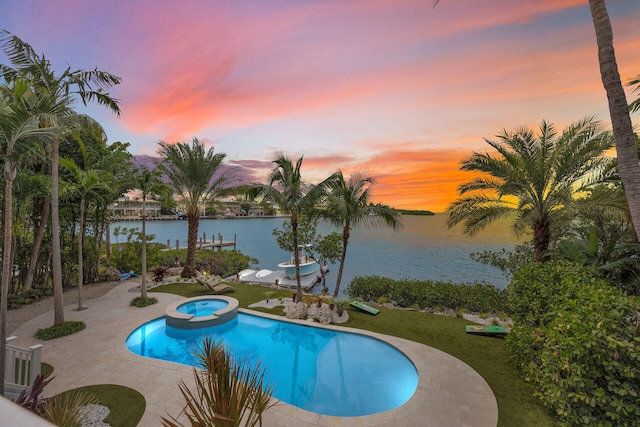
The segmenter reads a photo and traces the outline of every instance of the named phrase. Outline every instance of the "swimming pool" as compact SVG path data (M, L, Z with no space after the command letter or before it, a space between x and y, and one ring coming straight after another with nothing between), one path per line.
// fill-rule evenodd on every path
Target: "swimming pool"
M255 361L261 360L262 366L266 368L266 377L273 385L274 397L287 403L318 414L349 417L374 414L399 407L409 400L416 390L418 382L417 372L411 361L395 347L376 339L359 334L338 331L271 319L245 313L239 313L234 319L223 324L199 329L181 329L167 326L163 317L142 325L131 333L126 341L128 349L138 355L194 366L195 360L190 352L203 336L213 336L222 339L240 357L247 356Z

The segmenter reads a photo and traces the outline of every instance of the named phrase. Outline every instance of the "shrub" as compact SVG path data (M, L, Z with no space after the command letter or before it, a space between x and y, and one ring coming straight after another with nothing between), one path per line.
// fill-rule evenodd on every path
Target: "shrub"
M349 284L346 291L353 298L359 298L370 301L377 301L384 298L402 307L440 307L449 308L455 311L462 309L473 312L508 312L507 291L499 289L491 285L485 284L456 284L449 282L439 282L427 280L404 279L398 280L377 276L361 276L353 279Z
M116 227L113 232L119 242L114 244L109 262L113 266L119 270L140 272L141 268L141 260L140 256L142 244L141 241L141 232L136 228L124 228ZM146 237L147 242L146 247L147 265L157 265L160 257L161 250L165 245L154 243L150 243L156 236L152 234L147 234ZM119 239L121 235L125 237L125 241L120 244Z
M38 329L34 337L44 340L49 340L60 337L72 334L82 330L86 328L85 322L80 321L66 321L60 325L56 325L46 328Z
M245 255L238 251L234 250L217 251L209 250L199 250L196 255L195 266L197 270L205 272L210 275L219 276L225 278L233 275L249 267L250 263L257 263L257 260Z
M602 426L635 425L640 416L638 377L640 373L640 339L637 335L640 307L638 301L625 295L596 276L592 269L565 262L557 261L526 266L517 273L509 287L509 296L513 309L514 326L507 339L513 358L525 379L535 385L535 393L545 405L554 411L563 424Z
M149 297L145 298L141 297L134 297L136 298L132 299L130 305L133 306L140 307L140 308L149 306L157 303L157 299L154 297Z

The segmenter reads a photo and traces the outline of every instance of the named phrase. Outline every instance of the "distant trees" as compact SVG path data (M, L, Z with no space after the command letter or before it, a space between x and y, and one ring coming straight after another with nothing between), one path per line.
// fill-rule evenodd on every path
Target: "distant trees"
M527 230L532 230L535 261L545 261L548 257L547 252L552 238L552 226L574 203L574 195L585 177L608 162L601 155L612 146L610 133L602 131L599 123L591 118L586 118L567 127L562 134L557 134L554 125L543 120L537 134L526 128L519 128L513 131L504 131L497 135L497 140L484 139L496 153L476 152L462 162L461 170L477 173L475 178L459 187L460 197L449 206L449 227L463 222L465 234L474 235L497 219L504 217L514 217L513 228L518 235Z
M191 144L181 143L170 144L165 142L159 142L159 153L163 159L158 168L167 175L171 187L181 198L180 203L184 206L188 221L187 256L181 276L187 278L196 276L195 261L195 255L200 214L202 205L216 197L220 191L223 184L228 182L232 176L232 171L221 172L220 169L226 156L224 153L214 153L214 147L206 151L204 145L195 137Z

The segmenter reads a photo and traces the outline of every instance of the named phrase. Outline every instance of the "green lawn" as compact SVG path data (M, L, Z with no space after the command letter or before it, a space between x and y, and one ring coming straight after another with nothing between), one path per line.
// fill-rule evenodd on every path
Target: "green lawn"
M460 359L472 367L485 378L496 396L499 408L499 426L554 426L555 421L533 395L532 391L518 375L517 371L509 362L509 355L504 340L499 338L469 335L465 333L465 325L469 322L462 319L420 312L380 308L381 312L375 317L354 309L348 309L350 318L348 322L341 325L395 336L421 343L439 349ZM235 283L230 283L237 291L228 295L238 299L240 307L247 308L249 304L265 299L264 293L269 288ZM190 297L209 294L199 284L172 284L155 288L151 292L165 292ZM282 314L282 306L271 310L259 308L254 310L275 314ZM271 298L290 297L291 293L287 291L277 291Z

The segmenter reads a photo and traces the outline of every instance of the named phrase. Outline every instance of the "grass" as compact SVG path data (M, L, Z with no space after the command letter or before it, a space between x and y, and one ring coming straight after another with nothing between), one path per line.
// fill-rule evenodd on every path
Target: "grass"
M542 426L555 426L556 421L533 395L532 391L522 379L509 361L509 352L503 339L499 338L470 335L465 333L466 320L457 318L420 312L390 309L380 307L380 312L376 317L349 308L349 322L341 325L399 337L424 344L441 350L465 362L478 372L489 384L497 399L499 410L499 426L529 425ZM229 283L237 290L231 295L239 301L239 306L245 308L250 304L264 299L265 287L235 283ZM154 288L151 292L165 292L190 297L212 294L209 291L205 292L199 284L172 284ZM281 307L273 309L255 308L251 310L281 315ZM273 298L290 297L291 291L275 291Z
M87 386L64 392L69 393L74 391L92 394L97 398L98 404L108 407L110 411L109 415L103 420L113 427L136 427L143 415L146 407L146 402L143 396L135 390L127 387L111 384L103 384Z

